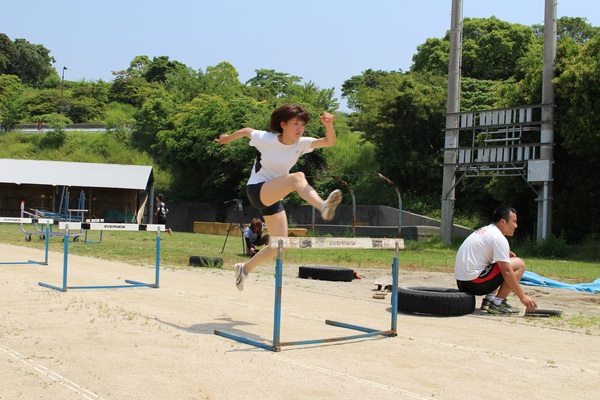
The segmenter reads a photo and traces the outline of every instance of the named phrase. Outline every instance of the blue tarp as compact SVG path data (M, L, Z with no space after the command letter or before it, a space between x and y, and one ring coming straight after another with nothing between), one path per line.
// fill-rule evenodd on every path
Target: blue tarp
M557 281L549 278L543 277L534 273L529 271L526 271L521 279L520 283L525 285L532 286L537 286L567 289L595 293L600 293L600 278L590 283L573 284L569 284Z

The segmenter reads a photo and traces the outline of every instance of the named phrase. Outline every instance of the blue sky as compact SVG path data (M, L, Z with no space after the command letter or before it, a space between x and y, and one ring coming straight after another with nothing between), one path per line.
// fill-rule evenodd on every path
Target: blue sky
M179 0L157 1L110 0L14 1L3 0L0 9L0 32L7 34L11 40L22 37L32 43L45 45L56 60L55 67L59 72L66 65L65 80L113 80L112 72L128 68L131 61L136 55L166 56L198 71L227 60L236 68L242 83L252 78L256 69L269 69L302 77L304 81L312 81L320 88L335 88L337 96L344 81L368 69L394 71L409 69L417 47L428 38L443 36L450 26L452 0L309 0ZM545 0L463 0L463 17L497 17L508 22L529 25L543 22ZM584 17L594 26L600 26L600 2L596 0L558 0L557 16Z

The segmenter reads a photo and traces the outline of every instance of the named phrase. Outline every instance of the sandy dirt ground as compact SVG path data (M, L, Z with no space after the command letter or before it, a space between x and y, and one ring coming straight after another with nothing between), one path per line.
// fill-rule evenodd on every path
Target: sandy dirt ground
M462 317L439 317L398 314L398 336L285 347L275 353L213 334L215 329L235 333L258 340L273 338L274 266L264 266L248 278L244 292L236 291L232 269L160 269L160 288L74 289L62 292L39 286L38 281L62 286L63 253L50 252L49 265L0 264L0 400L13 399L423 399L597 399L600 392L600 332L597 324L578 327L566 322L600 317L600 295L557 289L525 288L544 308L563 308L562 318L496 317L478 311ZM297 279L298 266L284 265L281 341L335 338L357 332L324 324L327 319L383 330L391 328L390 294L384 299L374 299L374 281L390 272L369 270L357 271L364 279L345 283ZM154 283L155 269L69 255L68 286L121 285L127 279ZM400 285L405 286L455 287L450 273L404 272L400 261ZM44 251L0 244L0 262L43 259Z

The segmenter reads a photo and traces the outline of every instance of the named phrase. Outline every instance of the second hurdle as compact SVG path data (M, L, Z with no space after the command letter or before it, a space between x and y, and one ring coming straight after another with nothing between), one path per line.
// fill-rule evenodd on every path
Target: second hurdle
M63 272L62 286L53 285L42 282L38 282L39 285L45 287L65 292L69 289L97 289L120 288L147 287L159 288L160 254L160 242L161 244L160 232L166 229L165 225L161 224L141 224L119 223L95 223L59 222L59 229L65 230ZM152 283L146 283L130 280L125 280L126 285L100 285L78 286L69 286L67 282L68 278L68 262L69 240L71 230L76 230L125 231L149 231L156 232L156 247L155 270L155 281Z
M37 227L40 226L44 226L45 227L43 231L41 229L40 231L45 233L45 256L44 261L38 261L32 260L24 261L20 261L0 262L0 264L31 264L48 265L49 240L50 228L55 221L52 219L41 218L21 217L0 217L0 223L20 224L22 228L24 224L32 224Z
M304 345L325 343L379 336L386 336L390 337L397 336L397 323L398 303L397 296L398 274L398 250L405 247L402 239L351 238L321 238L299 237L271 237L271 243L278 243L278 249L275 273L275 291L273 337L270 343L266 340L255 340L251 338L215 329L214 334L275 352L280 352L282 346ZM364 327L326 319L325 324L359 331L364 333L340 337L323 339L313 339L289 342L282 342L280 337L281 331L281 312L283 253L283 247L290 248L313 249L321 249L325 248L332 249L394 249L394 254L392 266L392 275L391 324L390 329L382 330Z

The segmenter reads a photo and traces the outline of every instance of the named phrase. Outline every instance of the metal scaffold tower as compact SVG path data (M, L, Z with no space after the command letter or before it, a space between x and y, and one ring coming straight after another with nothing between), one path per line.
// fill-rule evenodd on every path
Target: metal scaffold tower
M469 177L502 176L521 176L537 195L538 209L536 228L536 241L540 242L546 239L551 232L553 144L554 140L554 91L552 82L556 47L556 0L545 0L544 45L542 104L490 110L460 112L460 66L462 23L462 0L453 0L452 11L450 56L448 82L448 102L446 120L443 173L441 238L444 243L451 244L455 195L455 189L462 179Z

